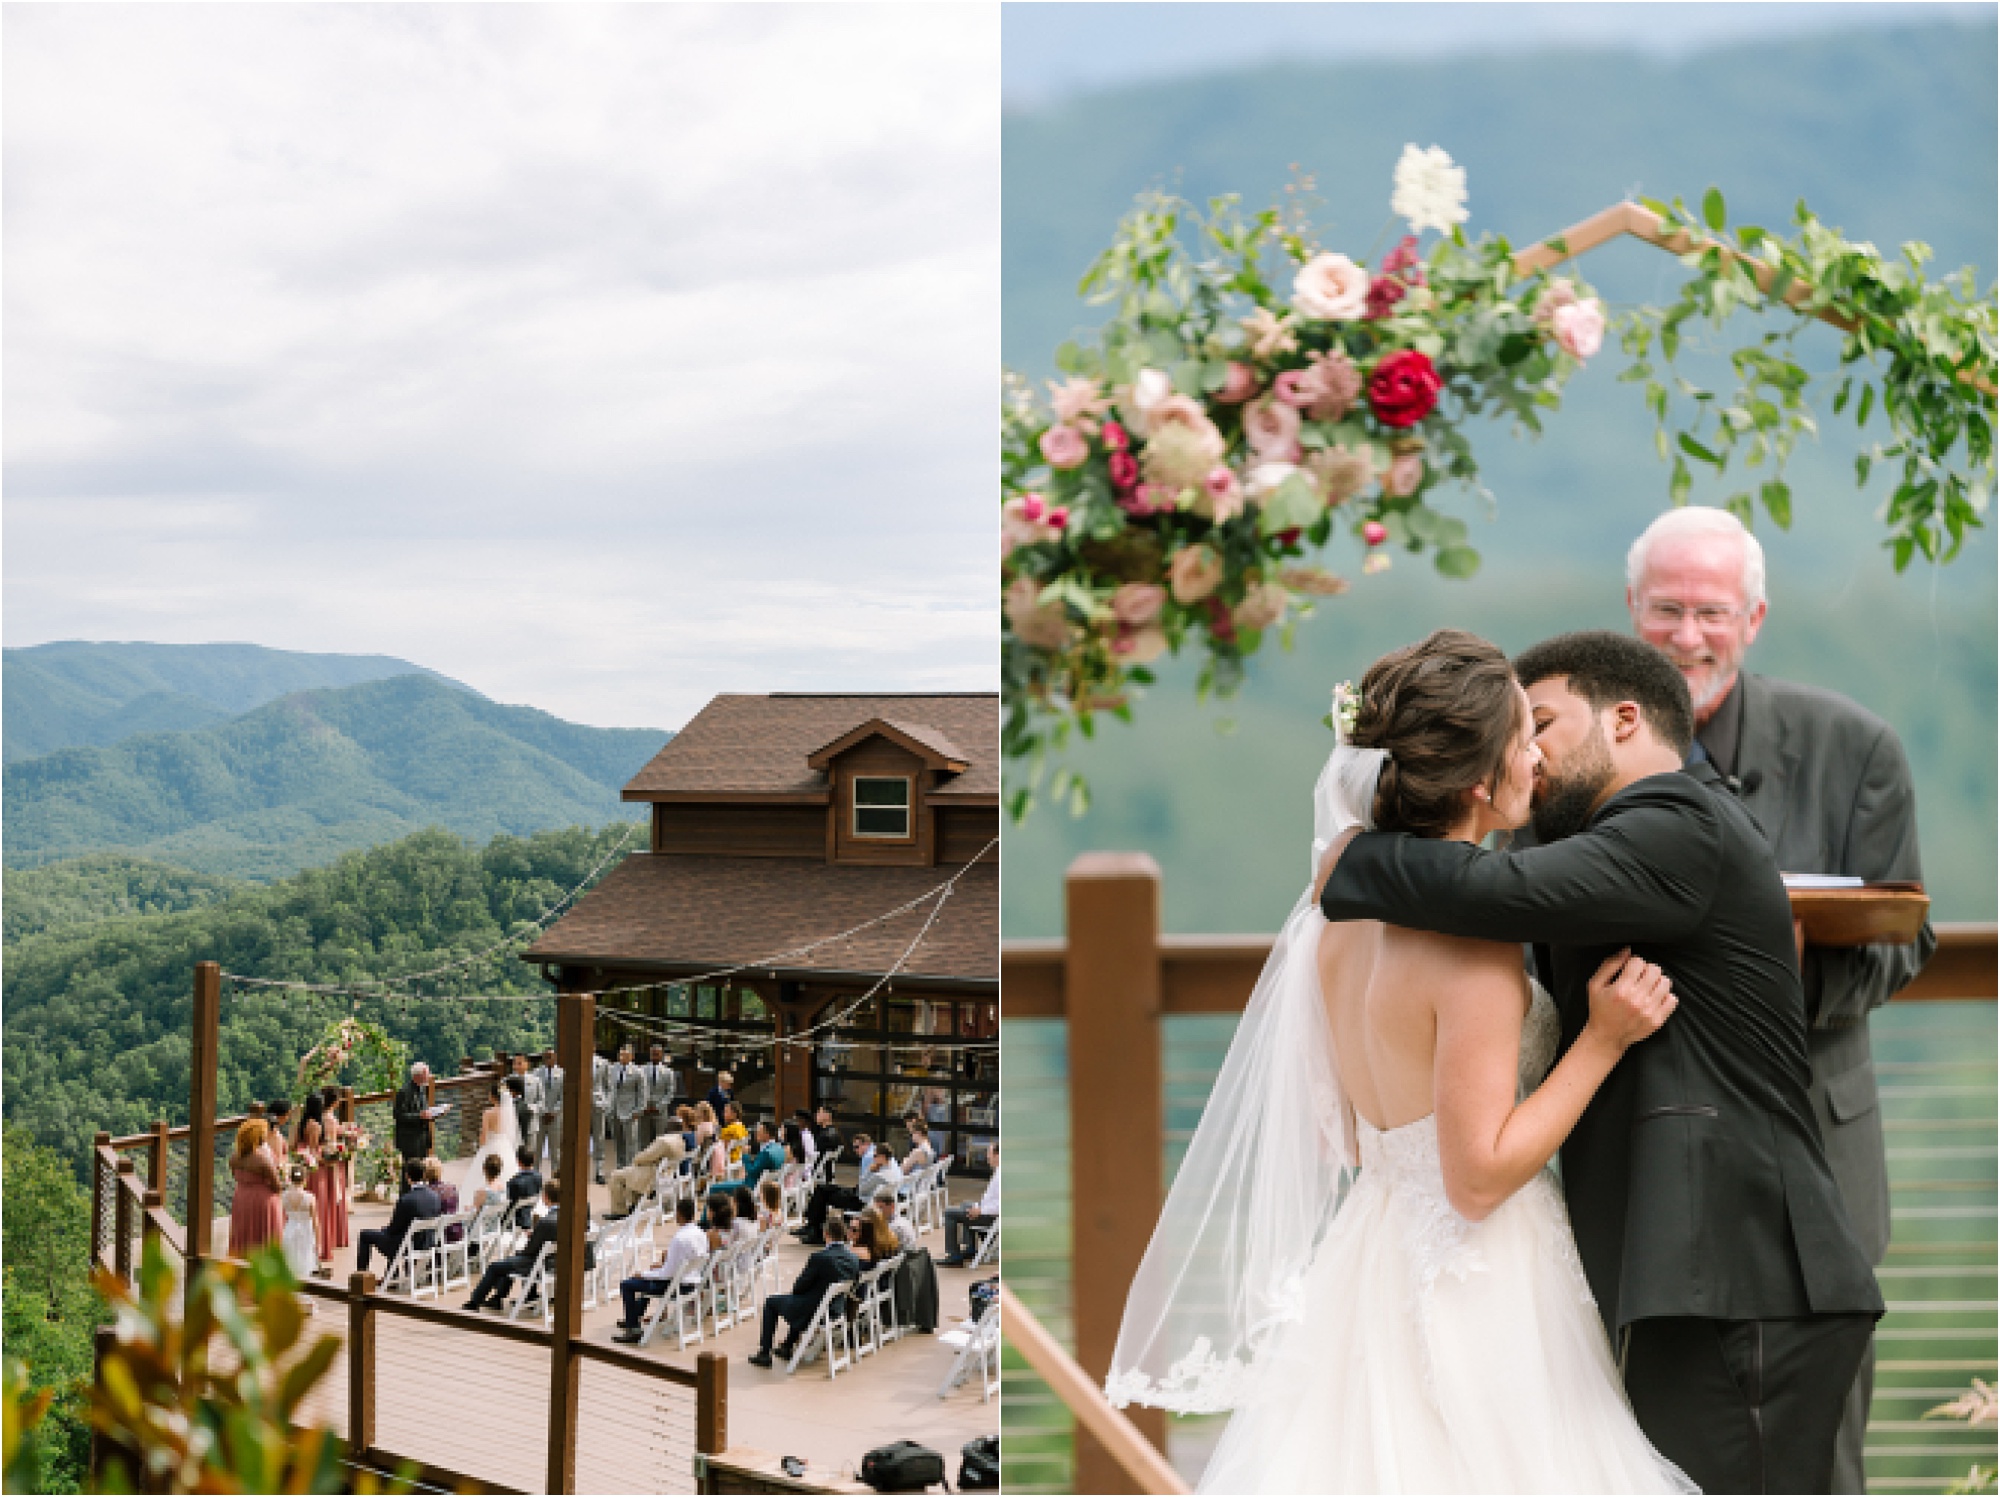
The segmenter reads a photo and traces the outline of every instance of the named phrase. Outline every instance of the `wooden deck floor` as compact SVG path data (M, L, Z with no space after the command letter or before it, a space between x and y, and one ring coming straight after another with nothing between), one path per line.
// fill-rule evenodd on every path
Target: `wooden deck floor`
M956 1354L932 1335L910 1334L830 1380L819 1362L788 1376L780 1364L768 1372L748 1365L758 1328L744 1324L683 1350L658 1341L643 1354L693 1371L700 1351L720 1351L729 1357L728 1428L730 1448L798 1456L808 1464L808 1480L851 1478L866 1450L899 1439L913 1439L943 1453L955 1481L962 1444L999 1431L999 1405L982 1399L977 1376L943 1400L937 1394ZM377 1319L377 1443L485 1481L526 1491L543 1491L549 1366L546 1354L532 1345L382 1314ZM623 1370L583 1363L577 1477L581 1492L693 1491L693 1395ZM938 1267L941 1332L966 1317L970 1283L995 1273ZM344 1431L346 1384L344 1358L310 1403L314 1417ZM610 1346L619 1312L615 1301L585 1312L584 1338ZM809 1253L787 1236L780 1250L779 1281L787 1289ZM389 1207L359 1202L353 1213L354 1231L386 1222ZM344 1282L356 1256L350 1247L335 1258L336 1282ZM317 1318L324 1330L344 1336L346 1326L325 1307ZM956 1181L953 1202L978 1198L978 1182ZM935 1258L944 1255L941 1231L923 1239ZM596 1186L592 1205L597 1217L609 1208L606 1193ZM455 1289L440 1302L458 1309L469 1295Z

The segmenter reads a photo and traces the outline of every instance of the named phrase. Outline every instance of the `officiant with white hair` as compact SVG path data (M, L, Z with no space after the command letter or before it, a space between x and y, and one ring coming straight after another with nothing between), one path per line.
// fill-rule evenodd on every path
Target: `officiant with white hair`
M1691 688L1696 722L1695 756L1710 760L1764 832L1784 872L1855 876L1872 881L1921 880L1915 796L1908 764L1892 727L1836 692L1748 672L1741 668L1768 615L1763 547L1732 513L1693 506L1663 513L1632 545L1627 560L1627 606L1638 634L1671 657ZM1829 948L1804 945L1800 960L1810 1021L1811 1095L1830 1165L1863 1248L1878 1266L1886 1253L1890 1231L1889 1188L1867 1017L1915 977L1937 944L1928 921L1914 944ZM1837 1446L1833 1492L1864 1492L1862 1449L1875 1368L1872 1347L1848 1401Z

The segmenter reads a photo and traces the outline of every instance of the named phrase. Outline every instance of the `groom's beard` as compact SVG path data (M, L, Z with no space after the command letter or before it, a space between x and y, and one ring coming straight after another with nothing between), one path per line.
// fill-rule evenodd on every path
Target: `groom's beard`
M1593 729L1592 736L1571 755L1560 773L1543 768L1540 787L1531 807L1531 823L1538 842L1545 845L1567 838L1585 829L1601 792L1616 774L1600 724Z

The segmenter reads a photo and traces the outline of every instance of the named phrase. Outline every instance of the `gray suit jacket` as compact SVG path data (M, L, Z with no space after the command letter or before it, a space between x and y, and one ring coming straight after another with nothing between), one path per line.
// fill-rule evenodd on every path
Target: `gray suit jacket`
M1744 805L1769 839L1781 871L1850 875L1876 880L1921 880L1915 797L1908 764L1894 731L1885 722L1837 693L1745 672L1736 770ZM1860 1239L1872 1262L1881 1262L1889 1240L1890 1208L1883 1135L1866 1016L1912 980L1935 948L1936 938L1927 922L1915 944L1837 949L1807 947L1802 976L1810 1021L1811 1094L1827 1156Z
M543 1117L552 1122L560 1116L563 1097L563 1073L560 1067L541 1066L536 1068L531 1074L539 1084L539 1110Z
M649 1061L640 1064L639 1068L646 1077L648 1106L659 1109L663 1113L670 1107L675 1093L675 1074L671 1065L666 1063L655 1064Z
M607 1092L612 1116L621 1122L628 1121L643 1112L647 1104L648 1092L646 1077L640 1063L623 1065L613 1062L607 1076Z

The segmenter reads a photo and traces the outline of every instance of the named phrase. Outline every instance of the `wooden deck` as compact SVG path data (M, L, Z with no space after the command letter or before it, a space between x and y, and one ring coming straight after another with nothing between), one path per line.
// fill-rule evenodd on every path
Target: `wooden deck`
M642 1352L615 1344L616 1300L585 1312L583 1340L694 1372L700 1352L721 1352L729 1359L727 1415L729 1449L798 1456L807 1463L809 1485L832 1485L851 1480L866 1450L898 1439L912 1439L941 1452L955 1481L962 1444L999 1431L999 1404L983 1399L976 1375L944 1400L937 1396L956 1354L933 1335L909 1334L829 1380L823 1362L803 1365L796 1374L750 1366L758 1332L754 1323L732 1328L681 1350L664 1336ZM549 1359L547 1346L384 1313L376 1318L376 1444L487 1484L531 1492L545 1491ZM690 1492L695 1490L695 1426L693 1393L597 1360L582 1363L577 1463L579 1492ZM941 1332L966 1317L970 1283L998 1272L938 1267ZM346 1359L341 1357L308 1406L314 1419L344 1433L347 1415ZM788 1236L781 1239L779 1283L788 1288L809 1253ZM357 1202L352 1219L353 1232L387 1222L388 1206ZM340 1305L322 1302L315 1317L322 1329L345 1338ZM470 1293L457 1289L419 1303L460 1310ZM336 1255L334 1283L345 1283L356 1257L352 1246ZM980 1182L962 1179L951 1184L954 1203L978 1198ZM609 1208L603 1187L593 1187L594 1219ZM944 1254L941 1230L923 1238L935 1258Z

